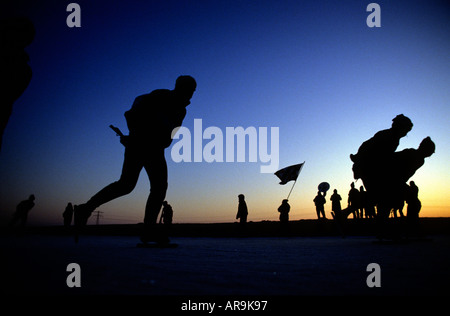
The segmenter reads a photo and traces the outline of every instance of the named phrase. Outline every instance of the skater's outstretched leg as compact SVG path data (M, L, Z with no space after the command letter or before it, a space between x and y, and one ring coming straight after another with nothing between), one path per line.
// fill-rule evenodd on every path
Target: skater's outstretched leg
M125 156L121 176L119 180L110 184L101 190L90 199L87 203L75 206L74 209L74 223L77 228L85 226L89 217L95 209L101 205L119 197L130 193L134 188L138 180L139 174L143 166L142 160L133 148L126 147Z

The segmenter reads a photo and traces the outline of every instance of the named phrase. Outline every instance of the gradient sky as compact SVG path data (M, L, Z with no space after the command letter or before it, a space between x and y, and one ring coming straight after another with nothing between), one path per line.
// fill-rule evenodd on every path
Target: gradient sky
M36 205L28 217L31 224L62 224L62 213L67 203L83 204L96 192L120 176L124 149L108 126L112 123L127 132L123 113L129 109L135 97L158 88L173 88L176 77L182 74L192 75L199 83L183 124L193 131L194 118L203 119L203 127L216 126L225 131L225 127L279 127L279 168L306 161L290 198L292 220L316 218L313 201L319 182L326 181L342 195L345 204L353 177L349 153L356 153L361 143L379 131L390 127L392 118L402 112L414 122L413 130L400 142L398 150L417 147L423 138L430 136L436 144L436 152L412 178L420 188L421 216L450 216L449 174L450 62L450 10L447 1L377 1L381 8L381 28L369 28L366 24L368 1L136 1L75 1L81 6L81 28L69 28L66 24L68 1L14 1L8 7L2 2L1 15L20 14L29 16L35 23L36 37L28 49L33 75L30 85L14 106L14 110L4 134L0 163L1 190L0 205L2 221L9 220L18 202L35 193ZM166 198L174 209L174 222L234 222L240 192L246 196L250 221L278 220L277 208L289 192L293 182L281 186L276 175L260 173L260 163L174 163L168 147L169 188ZM144 170L133 193L104 205L97 209L104 212L101 223L135 223L141 221L149 186ZM327 196L326 212L328 217L332 205Z

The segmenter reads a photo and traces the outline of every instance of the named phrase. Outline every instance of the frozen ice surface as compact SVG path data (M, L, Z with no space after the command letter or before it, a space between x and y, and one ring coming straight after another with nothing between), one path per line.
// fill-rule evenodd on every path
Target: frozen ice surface
M136 247L137 237L103 236L81 236L79 244L75 244L69 236L42 236L30 235L21 237L0 237L0 245L2 252L2 293L7 294L64 294L189 295L408 295L449 294L450 268L450 236L435 236L431 242L418 242L403 244L376 244L371 237L348 237L344 239L337 237L251 238L172 238L180 247L173 249L145 249ZM369 288L365 282L369 274L366 270L368 263L379 263L381 270L381 288ZM69 288L65 282L70 273L66 269L68 264L74 262L80 265L81 288Z

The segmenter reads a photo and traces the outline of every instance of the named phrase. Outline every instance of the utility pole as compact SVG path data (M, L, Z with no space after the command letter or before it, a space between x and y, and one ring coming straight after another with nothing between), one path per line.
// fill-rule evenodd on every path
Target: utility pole
M99 218L103 216L101 214L104 212L100 211L95 211L96 213L96 225L99 225Z

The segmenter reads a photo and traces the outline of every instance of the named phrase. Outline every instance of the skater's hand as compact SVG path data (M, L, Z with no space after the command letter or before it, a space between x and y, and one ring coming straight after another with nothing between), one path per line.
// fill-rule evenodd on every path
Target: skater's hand
M127 147L127 146L129 142L129 136L124 136L126 135L120 137L120 143L126 147Z

